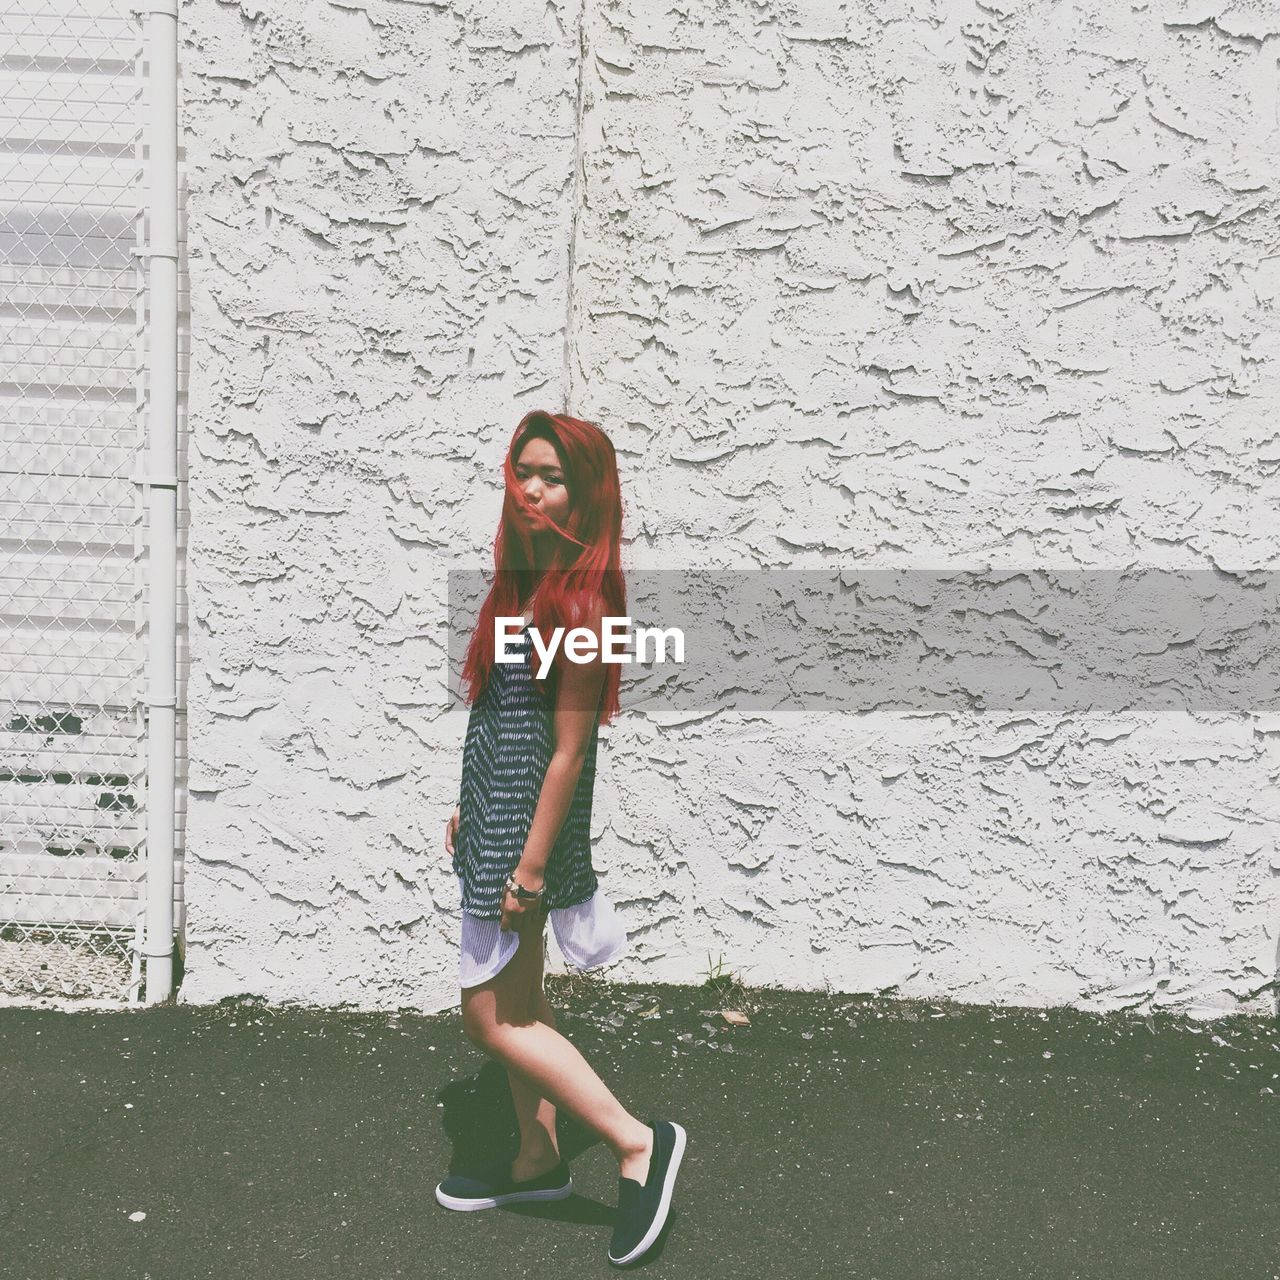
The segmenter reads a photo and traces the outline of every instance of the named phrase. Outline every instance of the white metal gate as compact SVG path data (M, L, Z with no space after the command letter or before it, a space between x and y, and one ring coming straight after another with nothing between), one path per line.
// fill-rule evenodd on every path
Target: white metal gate
M145 14L132 12L126 0L65 0L7 4L0 1L0 285L0 797L0 997L49 996L135 1000L140 988L147 828L147 489L138 483L147 444L147 279Z

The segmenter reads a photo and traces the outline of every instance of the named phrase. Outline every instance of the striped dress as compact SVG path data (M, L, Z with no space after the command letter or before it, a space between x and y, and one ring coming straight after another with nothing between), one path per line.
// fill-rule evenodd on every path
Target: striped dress
M454 840L453 869L458 876L462 913L461 979L464 987L483 981L499 971L518 947L518 933L499 929L505 881L522 856L555 743L552 704L538 692L532 664L538 661L527 622L513 646L520 661L493 664L488 682L471 709L464 746L458 824ZM591 858L590 827L598 745L598 721L593 726L584 762L566 818L555 840L545 868L544 897L560 948L575 967L588 968L610 962L625 948L627 938L608 900L601 894Z

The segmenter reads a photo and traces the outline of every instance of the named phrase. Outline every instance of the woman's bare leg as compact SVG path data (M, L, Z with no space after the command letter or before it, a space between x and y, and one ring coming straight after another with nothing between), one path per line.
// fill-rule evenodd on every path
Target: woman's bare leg
M531 1178L554 1167L559 1159L555 1104L546 1099L518 1068L508 1066L507 1073L520 1133L520 1146L511 1166L515 1179ZM555 1018L542 986L545 961L545 931L537 930L536 964L530 964L529 1015L554 1028ZM530 938L536 936L531 929Z
M561 1110L570 1112L604 1141L619 1162L620 1175L643 1182L647 1174L652 1145L652 1130L623 1107L573 1044L550 1025L538 1020L531 1006L530 976L540 962L538 940L542 917L531 912L515 920L521 943L514 957L490 981L461 990L463 1027L469 1038L491 1056L521 1075L533 1090ZM535 933L530 945L528 931Z

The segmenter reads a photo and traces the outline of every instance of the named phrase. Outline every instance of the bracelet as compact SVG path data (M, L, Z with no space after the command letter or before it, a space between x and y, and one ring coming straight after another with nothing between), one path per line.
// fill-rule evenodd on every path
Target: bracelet
M520 900L535 900L540 899L545 891L545 883L542 889L536 890L529 890L520 885L515 881L514 874L509 874L504 888L510 891Z

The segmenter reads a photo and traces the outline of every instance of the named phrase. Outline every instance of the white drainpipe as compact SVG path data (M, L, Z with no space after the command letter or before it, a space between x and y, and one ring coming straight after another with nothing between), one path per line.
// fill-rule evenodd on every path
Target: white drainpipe
M148 17L148 237L147 241L150 393L147 405L148 453L145 472L134 478L147 487L149 591L147 826L145 873L145 936L143 946L147 1005L169 1000L173 993L173 953L175 841L177 555L177 362L178 278L177 0L142 0L133 10Z

